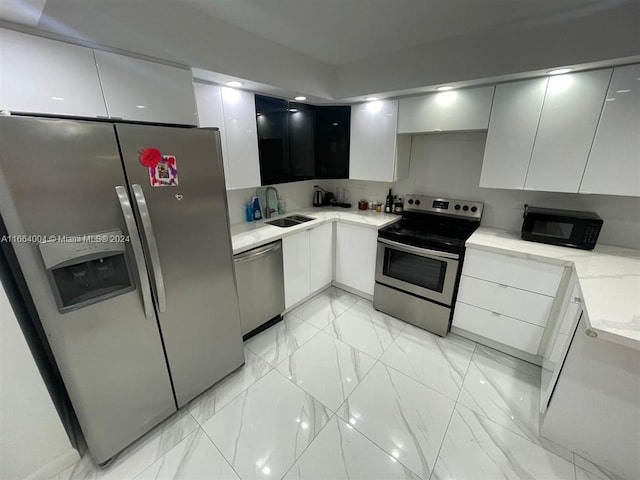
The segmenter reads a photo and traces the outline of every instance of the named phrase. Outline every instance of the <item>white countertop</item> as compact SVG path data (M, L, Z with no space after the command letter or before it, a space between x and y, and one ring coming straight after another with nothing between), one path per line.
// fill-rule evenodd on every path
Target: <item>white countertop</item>
M521 240L519 232L512 232L484 227L480 227L466 242L467 247L490 251L562 265L573 268L577 276L587 315L587 323L590 329L598 333L598 337L640 350L640 251L626 248L604 245L598 245L593 251L588 251L542 244Z
M305 209L277 216L256 222L231 225L231 232L233 251L234 255L271 242L292 234L336 220L346 223L377 229L399 221L401 217L393 214L378 213L370 210L365 210L323 207ZM292 227L284 228L266 224L267 221L296 214L304 215L315 219Z

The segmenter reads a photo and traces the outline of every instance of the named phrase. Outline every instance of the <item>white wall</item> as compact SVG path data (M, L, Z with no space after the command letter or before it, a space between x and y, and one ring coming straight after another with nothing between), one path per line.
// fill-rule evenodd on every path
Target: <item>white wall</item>
M521 227L523 209L515 206L517 201L537 206L593 211L603 217L604 225L599 239L600 243L640 249L640 198L630 197L523 191L478 188L486 136L484 132L419 135L413 136L409 175L407 179L392 184L381 182L343 181L324 182L328 187L334 189L338 186L348 186L354 205L360 197L368 200L384 200L389 187L393 187L393 193L403 196L409 193L483 201L485 206L482 222L483 226L519 231Z
M28 478L50 478L79 460L78 452L72 447L60 419L34 361L7 297L4 288L0 283L0 478L9 480Z

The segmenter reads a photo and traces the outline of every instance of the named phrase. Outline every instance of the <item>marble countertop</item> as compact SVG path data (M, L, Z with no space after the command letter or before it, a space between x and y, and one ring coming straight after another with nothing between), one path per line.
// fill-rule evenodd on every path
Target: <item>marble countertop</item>
M313 217L313 220L292 227L284 228L266 224L264 220L256 222L230 225L233 250L234 255L271 242L307 229L337 220L341 222L376 229L398 222L401 217L396 215L380 213L369 210L346 209L342 208L319 207L300 210L282 215L274 216L270 220L291 215L298 214Z
M466 242L467 247L490 251L557 264L573 268L577 276L587 315L587 325L601 338L640 350L640 251L626 248L604 245L598 245L593 251L588 251L542 244L521 240L520 233L481 227Z

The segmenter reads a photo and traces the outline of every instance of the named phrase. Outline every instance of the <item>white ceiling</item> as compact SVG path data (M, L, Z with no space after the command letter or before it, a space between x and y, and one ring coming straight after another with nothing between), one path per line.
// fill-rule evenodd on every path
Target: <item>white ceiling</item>
M336 66L414 46L498 26L512 25L516 21L536 21L551 22L568 15L581 15L585 10L604 2L596 0L213 0L182 0L183 4L193 5L206 15L213 16L323 62Z
M0 17L18 24L35 25L34 32L49 36L58 36L92 46L134 53L196 68L203 78L221 82L227 77L246 79L282 95L306 94L312 101L352 100L367 94L401 94L445 82L477 83L489 78L507 78L511 75L570 64L590 65L640 55L640 0L45 0L0 0Z

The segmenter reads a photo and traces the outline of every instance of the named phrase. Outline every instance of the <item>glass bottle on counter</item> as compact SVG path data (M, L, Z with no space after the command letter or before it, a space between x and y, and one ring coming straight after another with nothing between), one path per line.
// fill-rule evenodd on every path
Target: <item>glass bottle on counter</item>
M393 200L392 191L393 190L389 189L389 193L386 197L385 206L385 210L384 208L385 213L392 213L393 207Z

